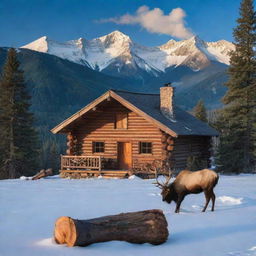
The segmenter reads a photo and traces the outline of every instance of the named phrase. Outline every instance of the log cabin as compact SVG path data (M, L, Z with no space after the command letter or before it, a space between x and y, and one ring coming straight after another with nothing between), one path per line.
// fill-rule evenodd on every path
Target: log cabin
M160 94L155 94L139 93L115 90L110 90L99 97L52 129L51 132L55 134L60 133L67 135L67 148L66 155L61 155L61 166L60 173L62 177L71 177L76 178L103 175L107 177L116 176L126 176L139 169L144 164L150 164L158 160L170 163L172 170L178 171L186 168L188 157L196 156L208 163L211 155L211 138L218 135L217 131L174 104L174 88L168 85L160 88Z

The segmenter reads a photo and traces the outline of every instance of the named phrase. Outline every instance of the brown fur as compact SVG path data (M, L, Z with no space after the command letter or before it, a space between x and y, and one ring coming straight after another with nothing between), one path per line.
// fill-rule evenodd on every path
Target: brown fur
M205 208L204 206L203 211L204 212L209 204L210 198L212 201L212 211L214 211L215 199L215 195L213 190L218 182L219 177L217 173L211 170L207 169L203 169L195 172L193 172L186 170L181 171L177 176L174 182L168 185L162 185L162 200L168 202L166 203L171 203L171 201L176 201L176 208L175 212L178 213L180 210L180 206L186 195L191 194L195 194L199 193L204 192L206 200Z

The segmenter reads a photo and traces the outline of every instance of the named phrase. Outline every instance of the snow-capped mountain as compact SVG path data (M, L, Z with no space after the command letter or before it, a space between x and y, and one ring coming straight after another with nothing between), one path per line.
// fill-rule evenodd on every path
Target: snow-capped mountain
M235 48L233 44L227 41L223 40L215 42L206 42L195 36L187 40L179 41L171 40L161 46L151 47L142 46L132 41L130 37L118 31L115 31L107 35L90 40L82 38L62 43L52 40L45 36L38 39L22 47L29 49L54 55L71 61L80 64L85 65L95 70L104 71L108 71L113 74L129 73L128 70L138 71L139 70L154 76L157 76L161 73L165 72L167 68L172 67L184 66L188 67L194 71L202 70L206 67L213 61L229 65L229 57L228 53Z

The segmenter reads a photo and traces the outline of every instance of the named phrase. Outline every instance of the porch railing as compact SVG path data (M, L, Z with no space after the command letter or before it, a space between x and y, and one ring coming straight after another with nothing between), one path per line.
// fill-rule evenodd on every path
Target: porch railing
M73 156L61 155L61 170L84 170L97 170L101 171L101 157L99 156Z

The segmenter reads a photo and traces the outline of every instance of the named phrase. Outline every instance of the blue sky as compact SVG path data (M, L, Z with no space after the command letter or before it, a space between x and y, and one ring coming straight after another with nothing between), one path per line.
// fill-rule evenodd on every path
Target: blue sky
M162 44L172 38L177 39L169 34L163 34L163 31L157 31L151 32L139 22L130 22L133 24L117 24L113 22L107 22L111 18L118 21L122 15L129 14L135 20L137 16L136 11L142 6L147 6L149 11L159 8L162 12L163 16L167 16L173 9L180 8L187 15L182 20L186 29L207 41L213 41L224 39L232 41L232 30L236 25L240 0L0 0L0 46L7 46L18 47L28 43L42 36L46 35L55 40L60 41L75 39L82 37L90 39L107 34L115 30L119 30L128 35L136 42L142 44L150 46ZM104 18L105 22L97 22Z

